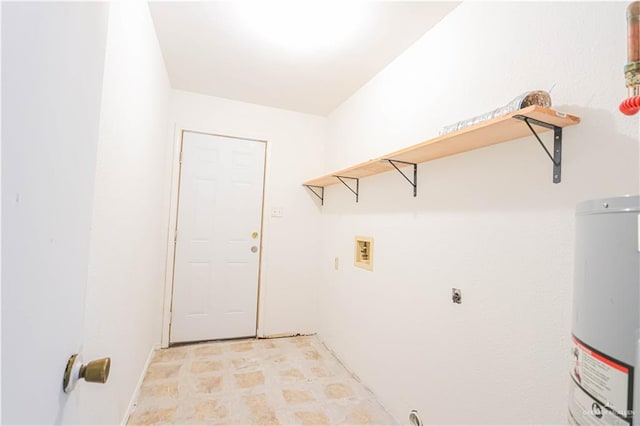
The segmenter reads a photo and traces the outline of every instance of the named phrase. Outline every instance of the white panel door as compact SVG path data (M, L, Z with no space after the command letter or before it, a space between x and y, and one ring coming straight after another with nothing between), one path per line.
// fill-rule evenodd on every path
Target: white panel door
M261 233L265 146L262 142L184 131L178 209L176 246L170 342L182 342L256 336L256 324Z

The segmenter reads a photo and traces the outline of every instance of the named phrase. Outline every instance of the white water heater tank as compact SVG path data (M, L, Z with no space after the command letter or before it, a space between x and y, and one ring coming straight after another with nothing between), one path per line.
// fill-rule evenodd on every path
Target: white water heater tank
M640 425L640 372L635 369L639 366L640 346L640 196L626 196L615 198L588 201L578 204L576 214L575 267L573 302L573 321L571 341L570 364L569 423L585 425Z

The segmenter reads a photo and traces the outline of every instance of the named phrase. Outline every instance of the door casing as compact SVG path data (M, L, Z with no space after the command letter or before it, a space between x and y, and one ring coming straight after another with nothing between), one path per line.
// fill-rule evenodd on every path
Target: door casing
M171 158L170 206L168 224L167 253L165 273L165 283L162 326L161 347L165 348L169 347L170 339L171 310L173 293L175 256L177 224L177 216L179 197L181 166L180 162L183 143L183 137L185 132L199 133L226 138L247 140L265 143L265 155L263 188L261 212L261 234L259 254L258 289L258 297L256 321L256 337L262 337L261 326L261 321L263 310L262 284L264 271L262 267L265 251L265 242L267 235L264 217L267 192L267 170L269 162L270 144L265 140L248 137L234 136L208 131L196 130L176 124L174 128L174 137L173 152Z

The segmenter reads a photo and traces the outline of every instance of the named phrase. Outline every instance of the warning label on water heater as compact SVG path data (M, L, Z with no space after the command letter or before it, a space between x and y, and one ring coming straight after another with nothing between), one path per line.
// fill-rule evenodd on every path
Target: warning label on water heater
M633 367L612 358L603 353L596 350L573 336L571 350L572 360L570 373L572 380L569 404L572 421L578 424L630 424L632 419L632 407Z

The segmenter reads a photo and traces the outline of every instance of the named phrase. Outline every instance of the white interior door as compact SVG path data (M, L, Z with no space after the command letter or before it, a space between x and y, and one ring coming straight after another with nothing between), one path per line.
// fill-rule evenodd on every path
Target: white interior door
M94 183L99 134L107 31L110 5L106 3L3 2L1 6L2 48L2 165L2 290L2 354L1 424L88 424L88 418L83 416L83 408L103 399L105 388L79 385L73 393L65 394L62 389L63 370L70 355L82 351L85 328L85 313L92 216L95 192ZM115 366L108 387L121 386L112 379L122 372Z
M170 339L171 343L255 336L257 308L265 153L265 143L261 142L184 131L183 139L177 225L177 231Z

